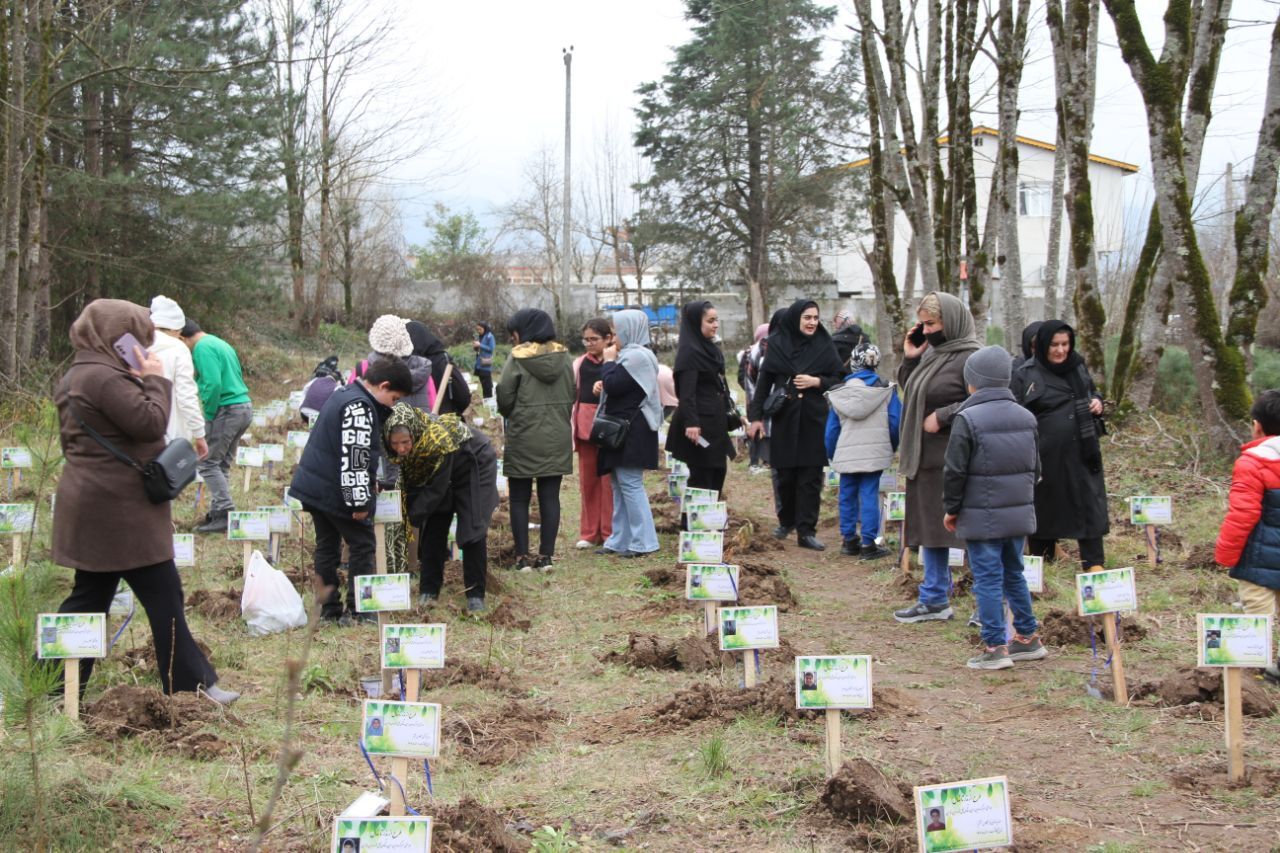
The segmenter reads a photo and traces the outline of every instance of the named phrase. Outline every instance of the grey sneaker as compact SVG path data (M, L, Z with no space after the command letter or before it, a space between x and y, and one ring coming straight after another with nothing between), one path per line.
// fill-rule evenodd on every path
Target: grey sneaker
M202 687L201 692L213 701L223 706L228 706L232 704L240 697L240 693L223 689L215 685L214 686Z
M1007 647L1002 645L986 649L983 653L968 660L967 665L970 669L994 670L1014 667L1014 661L1010 658Z
M485 598L476 596L469 596L467 599L467 611L471 613L480 613L486 610Z
M422 593L417 598L417 607L428 607L434 605L438 600L438 594L426 593Z
M976 611L969 619L967 625L969 627L981 629L982 624Z
M953 610L949 604L937 605L928 605L917 603L911 607L894 612L894 617L898 622L909 623L934 620L944 621L953 618Z
M1015 636L1008 646L1008 658L1013 661L1022 661L1039 660L1047 657L1048 652L1040 640L1037 633L1029 637Z

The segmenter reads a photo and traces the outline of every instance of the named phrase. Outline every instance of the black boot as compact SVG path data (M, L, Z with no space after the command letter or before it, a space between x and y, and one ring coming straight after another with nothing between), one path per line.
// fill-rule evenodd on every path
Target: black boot
M861 550L859 540L855 539L844 539L840 553L846 556L861 556Z

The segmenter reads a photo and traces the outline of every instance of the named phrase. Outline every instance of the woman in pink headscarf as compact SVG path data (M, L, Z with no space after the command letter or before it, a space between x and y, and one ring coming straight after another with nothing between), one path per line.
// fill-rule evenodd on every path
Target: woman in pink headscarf
M770 323L758 325L755 331L753 343L739 354L738 382L746 394L746 400L752 399L767 346L767 339ZM751 473L757 473L762 470L762 466L768 466L770 457L769 447L770 422L765 420L765 433L758 439L748 438Z

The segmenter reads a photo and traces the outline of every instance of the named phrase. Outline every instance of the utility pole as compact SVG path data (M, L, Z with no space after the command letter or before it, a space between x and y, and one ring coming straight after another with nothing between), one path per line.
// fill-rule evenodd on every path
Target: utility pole
M565 128L563 182L564 189L563 202L563 220L561 274L561 295L557 323L562 329L567 316L567 304L570 294L571 238L571 67L573 52L572 44L568 49L562 49L563 60L565 68Z

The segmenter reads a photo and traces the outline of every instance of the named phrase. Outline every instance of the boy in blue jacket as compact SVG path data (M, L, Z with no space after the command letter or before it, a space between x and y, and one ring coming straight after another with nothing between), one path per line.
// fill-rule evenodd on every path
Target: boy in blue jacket
M850 372L843 384L826 393L830 406L825 435L826 452L833 468L839 475L839 515L843 544L841 554L872 560L888 555L890 551L877 543L881 527L879 488L882 472L887 468L898 445L901 404L894 388L874 371L880 360L880 350L870 343L860 343L853 350L848 361Z
M397 358L374 359L362 377L334 392L321 408L289 488L290 496L300 501L313 520L315 536L314 572L322 588L321 618L347 626L355 620L354 576L372 573L376 548L371 519L376 502L376 479L381 443L381 422L397 401L413 391L413 378L405 362ZM337 573L343 540L349 548L347 610L344 614Z

